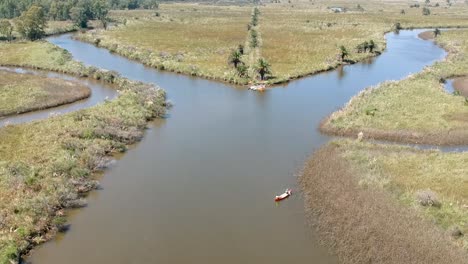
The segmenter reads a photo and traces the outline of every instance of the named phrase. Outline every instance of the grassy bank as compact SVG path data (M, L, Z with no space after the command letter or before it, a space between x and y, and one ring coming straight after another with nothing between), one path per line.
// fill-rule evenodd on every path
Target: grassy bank
M84 206L83 196L98 185L93 179L93 173L106 167L112 153L125 151L127 145L138 141L142 136L148 120L165 115L165 92L157 87L125 79L112 72L86 67L72 60L68 53L50 44L43 42L0 44L0 64L24 66L69 73L78 76L88 76L108 83L120 91L120 96L116 99L88 109L31 123L4 127L0 131L0 263L18 262L19 257L32 247L50 238L55 232L66 229L65 208Z
M9 115L22 113L49 108L77 101L89 97L92 92L89 88L78 83L59 79L45 77L29 74L21 74L4 71L0 71L0 117Z
M443 153L436 151L421 151L405 147L382 145L341 140L333 142L322 148L307 162L300 179L306 198L306 206L311 217L312 223L318 229L324 243L333 247L342 263L466 263L467 257L468 242L466 236L459 236L459 231L466 234L468 230L468 212L465 207L468 202L467 160L464 153ZM433 207L426 204L433 201Z
M411 76L401 81L383 83L376 87L367 89L355 97L341 110L332 114L321 126L322 131L333 134L351 136L356 136L361 130L365 137L415 143L423 143L444 145L468 144L468 109L465 97L449 94L443 88L443 81L452 77L468 74L468 30L457 30L444 33L435 40L450 52L444 61L436 63L422 72Z
M261 15L259 24L255 29L261 37L261 45L251 54L263 57L272 65L272 74L269 79L269 83L279 83L311 74L332 69L344 63L350 63L378 55L385 47L384 33L393 30L398 22L402 28L421 27L445 27L468 26L467 14L468 6L459 4L449 8L433 8L430 16L423 16L420 8L409 8L408 3L387 1L383 2L348 2L306 1L296 1L286 4L268 4L260 6ZM227 63L230 51L240 44L244 44L252 7L226 6L215 6L196 4L161 4L158 11L114 11L111 15L113 19L122 22L119 26L106 31L100 30L78 35L79 39L104 47L119 54L142 62L149 66L197 76L243 84L254 78L240 78L233 67ZM358 51L358 45L373 40L377 47L371 51ZM328 7L337 5L345 7L349 10L344 13L334 13ZM340 57L340 48L341 44L347 49L348 55L343 62ZM243 59L247 64L251 64L249 55ZM249 42L244 45L249 53ZM358 3L363 10L357 10ZM405 14L400 13L404 8Z
M232 49L237 48L239 44L244 44L247 34L247 25L250 21L251 7L245 7L229 6L225 7L215 6L203 6L196 4L161 4L159 10L153 11L115 11L111 13L112 18L122 23L117 27L106 31L98 30L76 36L81 40L97 44L119 54L139 61L149 66L165 70L213 79L223 80L238 83L246 83L245 79L238 77L234 67L228 64L228 58Z

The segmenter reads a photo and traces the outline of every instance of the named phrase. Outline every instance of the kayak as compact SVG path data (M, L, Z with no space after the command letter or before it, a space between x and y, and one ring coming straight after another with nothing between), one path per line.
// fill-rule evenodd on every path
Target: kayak
M266 86L262 84L263 85L254 85L249 87L250 90L259 91L264 91L266 88Z
M291 189L286 189L286 191L282 194L278 196L275 196L275 201L277 202L285 199L289 197L290 195L291 197L292 191Z

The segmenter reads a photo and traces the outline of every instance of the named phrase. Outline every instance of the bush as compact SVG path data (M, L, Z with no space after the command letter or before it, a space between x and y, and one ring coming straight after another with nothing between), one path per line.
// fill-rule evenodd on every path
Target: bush
M424 7L422 10L422 14L426 16L431 14L431 12L429 8Z
M416 193L416 199L420 205L425 206L441 207L441 203L438 198L435 192L434 192L430 190L421 190Z

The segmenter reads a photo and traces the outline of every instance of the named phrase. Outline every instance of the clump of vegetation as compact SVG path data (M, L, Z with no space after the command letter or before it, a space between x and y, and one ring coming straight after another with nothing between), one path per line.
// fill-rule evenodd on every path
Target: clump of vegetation
M17 27L18 31L21 35L29 40L36 40L42 38L45 34L45 29L47 20L43 11L43 8L39 6L33 5L30 9L22 14L17 21Z
M13 26L11 22L5 19L1 20L0 21L0 34L4 36L7 40L7 41L11 42L13 38Z
M261 80L266 80L264 79L268 76L267 75L271 74L271 66L267 60L263 58L260 58L257 63L257 64L256 68Z
M356 47L357 52L360 53L366 52L369 51L371 53L373 53L376 48L376 45L374 41L372 40L368 41L361 43Z
M73 60L68 53L49 43L43 42L22 42L24 43L0 44L0 65L14 65L68 73L78 76L87 76L101 79L119 90L120 94L118 98L88 109L31 123L0 128L0 155L1 159L0 164L0 203L2 207L0 214L0 264L15 261L31 247L48 239L56 232L64 228L63 209L83 206L85 202L83 195L97 186L92 176L93 172L104 169L111 153L125 151L127 145L140 140L148 120L166 115L166 101L165 92L157 87L139 82L134 82L121 77L116 73L85 66Z
M425 7L422 9L422 14L426 16L431 14L431 12L429 8Z
M441 203L436 193L430 190L420 190L416 192L416 199L420 205L424 206L428 206L441 207Z
M341 61L344 61L347 56L348 58L349 53L346 48L345 46L341 45L339 48L339 54Z

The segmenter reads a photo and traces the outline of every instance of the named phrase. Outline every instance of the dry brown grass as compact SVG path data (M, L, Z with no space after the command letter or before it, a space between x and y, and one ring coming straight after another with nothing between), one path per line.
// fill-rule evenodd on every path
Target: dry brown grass
M223 6L212 6L193 4L161 4L159 10L153 11L138 10L134 11L113 11L111 16L125 24L106 31L101 30L79 35L78 38L85 41L94 42L99 39L99 45L127 57L138 60L149 66L172 71L204 77L237 82L246 82L237 77L234 68L228 64L229 52L240 44L244 44L247 36L247 25L250 21L251 7Z
M434 263L441 264L467 263L468 258L467 253L450 243L450 238L441 230L409 208L401 206L391 195L382 189L371 186L364 187L359 184L360 177L350 162L342 157L340 151L337 146L330 144L321 149L307 162L300 179L305 194L306 204L312 223L318 230L323 242L334 250L338 255L340 262L345 263L420 264Z
M91 93L90 88L78 83L54 78L50 78L29 74L21 74L0 70L0 117L8 115L17 114L53 107L70 103L89 97Z

